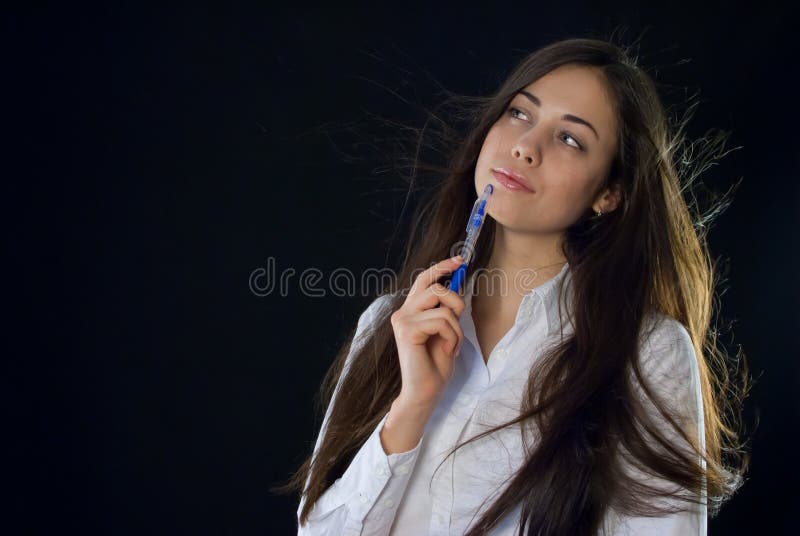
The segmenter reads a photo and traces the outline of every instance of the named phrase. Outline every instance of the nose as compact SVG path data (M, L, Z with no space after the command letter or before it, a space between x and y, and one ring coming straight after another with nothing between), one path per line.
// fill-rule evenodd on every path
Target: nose
M530 165L533 163L533 157L528 153L523 153L519 147L515 147L513 153L514 158L519 159L524 158L527 164Z
M538 164L541 158L536 143L528 139L527 142L525 136L521 136L512 147L512 155L516 160L524 159L526 165L533 165L534 163Z

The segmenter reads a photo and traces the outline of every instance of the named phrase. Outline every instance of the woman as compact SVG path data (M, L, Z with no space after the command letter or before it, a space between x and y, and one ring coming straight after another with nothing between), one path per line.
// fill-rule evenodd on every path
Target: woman
M726 416L739 414L735 392L711 329L715 277L703 236L696 231L673 160L676 146L652 80L617 46L600 40L572 39L548 45L523 60L494 96L483 103L470 130L454 152L439 191L419 212L399 278L403 291L381 294L360 317L352 342L343 348L325 379L327 392L334 391L313 452L289 486L304 491L298 510L299 534L556 534L706 534L706 519L740 486L745 463L727 464L722 452L740 453L737 435ZM495 186L485 224L462 296L441 283L459 264L442 256L463 237L463 226L476 196L488 184Z

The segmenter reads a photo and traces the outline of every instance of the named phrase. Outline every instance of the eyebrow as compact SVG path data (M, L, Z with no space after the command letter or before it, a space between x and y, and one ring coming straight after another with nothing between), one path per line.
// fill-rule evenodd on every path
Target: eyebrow
M564 114L562 117L563 120L569 121L575 123L584 125L590 128L598 139L599 141L599 136L596 131L592 124L585 120L579 117L569 114ZM525 90L520 90L519 93L523 95L531 101L535 105L538 107L541 107L541 102L538 97Z

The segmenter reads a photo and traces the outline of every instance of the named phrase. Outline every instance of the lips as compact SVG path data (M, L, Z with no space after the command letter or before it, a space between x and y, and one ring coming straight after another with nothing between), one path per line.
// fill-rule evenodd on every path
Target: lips
M496 168L492 170L493 177L494 176L500 184L511 190L526 192L533 192L533 190L525 184L520 176L512 171L504 168Z

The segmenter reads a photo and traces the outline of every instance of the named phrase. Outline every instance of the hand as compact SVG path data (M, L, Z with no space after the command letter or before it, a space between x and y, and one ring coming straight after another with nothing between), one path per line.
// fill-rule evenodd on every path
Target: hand
M463 261L460 256L442 261L421 273L414 282L403 305L390 316L397 346L402 378L401 392L398 398L410 406L433 409L452 376L454 361L463 341L463 334L458 318L464 309L465 305L461 296L435 281L458 268Z

